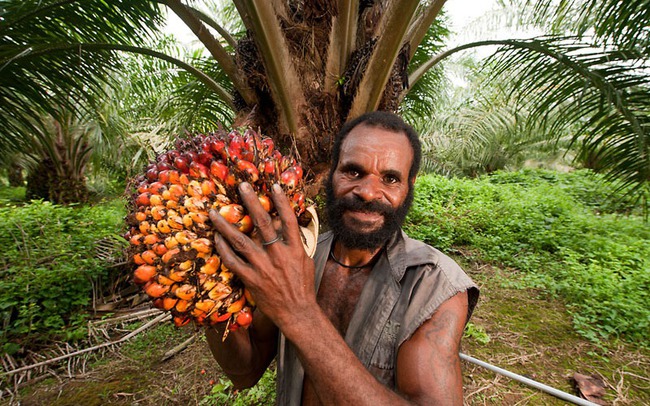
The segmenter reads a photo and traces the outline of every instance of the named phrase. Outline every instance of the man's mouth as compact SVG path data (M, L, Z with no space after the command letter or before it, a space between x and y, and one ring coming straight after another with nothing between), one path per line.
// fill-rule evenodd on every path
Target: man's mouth
M380 213L372 211L359 211L347 209L345 213L355 220L359 222L366 223L370 223L381 222L384 220L384 216Z

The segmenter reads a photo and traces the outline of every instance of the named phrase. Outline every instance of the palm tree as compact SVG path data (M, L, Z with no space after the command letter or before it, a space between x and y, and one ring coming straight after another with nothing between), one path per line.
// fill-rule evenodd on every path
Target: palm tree
M555 107L569 99L576 100L576 83L595 91L587 103L574 103L579 106L589 105L583 118L594 138L583 145L608 146L603 163L616 175L640 185L648 185L647 97L638 89L646 89L648 72L626 64L632 61L647 61L648 8L642 0L625 2L624 8L615 0L563 1L561 9L546 7L547 14L559 15L568 9L565 4L587 5L584 21L589 22L603 10L615 14L624 9L620 22L597 25L597 32L612 32L606 44L624 46L619 50L606 49L591 61L555 38L520 41L481 41L438 53L441 48L423 40L440 31L440 13L445 0L311 0L233 0L245 29L240 35L227 32L210 11L180 0L144 1L6 0L0 31L3 43L0 49L0 101L9 108L0 117L0 128L10 130L18 117L28 113L18 100L27 98L42 106L71 92L80 97L100 90L108 72L119 68L118 50L161 58L191 73L201 84L192 89L227 117L231 110L237 122L258 126L284 146L292 146L316 178L326 170L333 136L346 120L376 109L398 111L401 105L410 109L417 104L405 102L433 66L451 54L470 47L499 43L516 55L541 55L539 59L504 61L503 70L531 66L549 73L538 78L548 85L539 92L539 82L518 81L519 89L530 90L533 85L538 98ZM191 64L144 46L159 26L165 10L175 13L195 34L209 56ZM575 82L561 82L572 90L552 91L548 84L558 77L575 77ZM614 133L618 134L633 129L624 143L608 141ZM16 143L8 130L0 139L6 144ZM622 65L602 72L612 57ZM574 118L581 109L569 111ZM547 95L559 98L548 102Z

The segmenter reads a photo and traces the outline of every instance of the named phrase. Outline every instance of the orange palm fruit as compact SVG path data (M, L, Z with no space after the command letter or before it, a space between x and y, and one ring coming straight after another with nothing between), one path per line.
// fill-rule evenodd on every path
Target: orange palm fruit
M140 284L144 284L150 282L156 274L157 270L155 266L144 264L136 268L133 274L133 278L135 283Z

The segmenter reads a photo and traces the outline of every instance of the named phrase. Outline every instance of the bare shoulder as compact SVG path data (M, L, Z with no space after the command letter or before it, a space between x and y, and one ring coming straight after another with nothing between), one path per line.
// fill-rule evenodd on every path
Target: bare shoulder
M467 317L468 303L468 297L467 292L461 292L443 302L432 316L420 326L410 338L401 345L398 352L396 377L398 389L402 394L411 400L424 404L432 402L446 404L462 404L462 378L459 355L460 343Z

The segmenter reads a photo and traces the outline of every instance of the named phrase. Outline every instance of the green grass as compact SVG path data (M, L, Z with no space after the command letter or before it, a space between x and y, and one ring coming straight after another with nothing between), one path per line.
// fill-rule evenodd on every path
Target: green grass
M539 288L551 299L560 298L565 301L573 318L575 330L595 342L607 338L618 338L645 345L649 342L650 320L650 296L650 226L638 215L623 216L616 213L621 206L604 199L602 193L577 192L576 184L585 185L588 176L544 171L522 171L515 173L500 173L476 180L448 179L437 176L423 176L418 179L416 197L405 228L412 237L423 240L443 250L470 249L485 262L523 272L519 286ZM636 212L638 208L627 205L625 212Z

